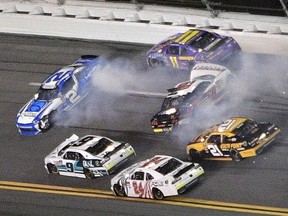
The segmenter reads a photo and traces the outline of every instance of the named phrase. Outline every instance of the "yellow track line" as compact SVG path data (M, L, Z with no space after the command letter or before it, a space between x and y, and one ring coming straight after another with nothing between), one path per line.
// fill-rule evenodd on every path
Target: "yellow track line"
M137 199L139 198L118 197L114 196L111 191L107 191L94 189L76 188L59 186L47 185L28 183L16 182L4 181L0 181L0 189L5 190L13 190L18 191L33 192L53 194L59 194L63 195L76 196L89 197L110 199L132 201L172 205L201 208L213 210L229 211L236 212L257 214L268 215L288 215L288 208L281 208L262 206L232 203L195 199L180 197L170 197L163 200Z

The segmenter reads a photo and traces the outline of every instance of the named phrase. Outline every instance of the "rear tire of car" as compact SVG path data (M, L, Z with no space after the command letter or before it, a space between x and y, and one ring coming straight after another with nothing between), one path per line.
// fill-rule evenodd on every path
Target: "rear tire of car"
M203 160L203 155L201 154L202 153L194 149L191 149L189 152L189 157L188 159L193 162L199 162Z
M84 169L84 174L87 179L94 179L95 177L93 173L89 170L88 169Z
M125 192L124 187L118 184L115 184L113 187L113 189L116 195L119 196L123 197L127 196Z
M153 187L152 192L154 199L160 200L164 199L164 195L163 194L159 189L155 188L154 189Z
M164 66L164 63L156 59L152 58L150 59L149 60L149 64L150 66L155 68Z
M49 163L48 165L47 163L48 172L51 174L59 174L59 172L57 168L54 164Z
M240 161L242 158L240 154L237 150L233 149L230 150L230 155L233 160L236 161Z

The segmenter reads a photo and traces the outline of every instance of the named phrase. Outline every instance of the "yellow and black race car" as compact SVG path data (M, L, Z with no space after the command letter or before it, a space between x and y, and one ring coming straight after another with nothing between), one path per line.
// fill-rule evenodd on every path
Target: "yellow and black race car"
M264 148L270 144L280 132L280 129L275 125L269 122L263 123L257 122L253 120L248 118L238 117L233 117L221 123L211 127L193 140L192 142L188 144L186 148L189 160L198 161L202 159L219 160L234 160L238 161L244 158L256 156L262 152Z

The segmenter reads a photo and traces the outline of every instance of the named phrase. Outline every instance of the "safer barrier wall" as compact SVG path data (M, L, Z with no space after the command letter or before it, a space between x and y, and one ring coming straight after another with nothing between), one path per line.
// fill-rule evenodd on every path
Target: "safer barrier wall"
M244 51L275 54L287 55L286 49L288 48L288 20L284 18L274 17L266 17L246 15L240 15L236 13L225 13L214 19L209 12L193 10L162 7L145 6L144 8L138 8L134 5L118 6L102 3L81 7L72 5L63 7L47 5L27 4L2 4L0 6L0 32L8 33L50 36L83 39L148 44L153 44L157 43L168 36L178 32L183 32L190 28L201 28L223 34L230 35L236 39Z

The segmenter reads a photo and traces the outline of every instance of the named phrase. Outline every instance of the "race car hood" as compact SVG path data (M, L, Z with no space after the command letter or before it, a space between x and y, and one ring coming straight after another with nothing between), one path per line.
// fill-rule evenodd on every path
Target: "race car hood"
M178 109L174 108L169 108L171 109L165 110L160 111L153 116L151 120L151 122L157 120L158 124L161 123L159 124L163 123L163 124L167 123L168 120L170 122L174 117L179 115Z
M53 107L55 107L55 104L57 104L57 99L51 100L52 101L38 100L33 99L27 103L19 112L17 118L17 123L26 124L32 123L35 120L40 120L43 115L50 113Z
M168 116L173 115L177 113L178 109L173 107L174 108L170 108L166 110L159 111L155 116L161 116L165 115Z

